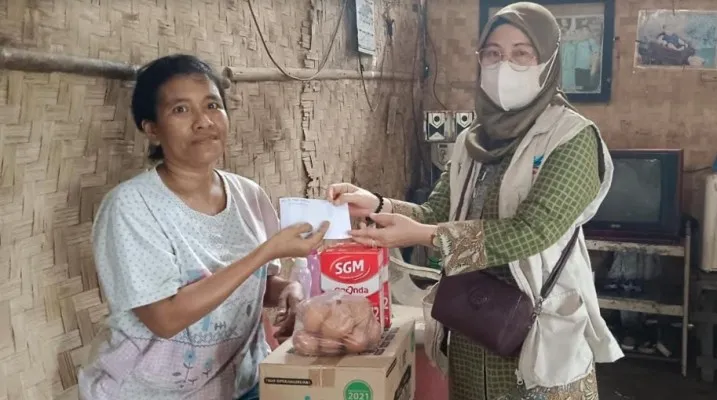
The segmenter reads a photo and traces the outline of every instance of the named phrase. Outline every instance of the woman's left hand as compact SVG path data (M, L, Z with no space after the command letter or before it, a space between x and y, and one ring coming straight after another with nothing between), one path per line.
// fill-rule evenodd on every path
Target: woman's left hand
M282 343L292 336L296 318L296 306L304 299L302 287L298 282L290 282L280 293L278 304L279 310L279 314L277 318L278 328L274 335L278 342Z
M406 216L399 214L371 214L370 217L379 227L375 226L368 226L361 222L360 229L350 230L350 234L355 241L364 245L376 247L397 248L408 247L418 245L431 246L432 235L435 233L436 227L432 225L421 224Z

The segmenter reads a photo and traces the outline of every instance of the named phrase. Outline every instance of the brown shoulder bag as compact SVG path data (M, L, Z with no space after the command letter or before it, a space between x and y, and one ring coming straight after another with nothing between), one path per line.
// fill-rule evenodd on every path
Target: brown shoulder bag
M448 330L461 333L491 352L504 357L518 356L523 343L541 310L543 300L548 297L555 285L577 240L579 228L576 229L543 287L535 306L528 295L516 287L480 270L446 277L444 272L436 290L434 303L430 315Z

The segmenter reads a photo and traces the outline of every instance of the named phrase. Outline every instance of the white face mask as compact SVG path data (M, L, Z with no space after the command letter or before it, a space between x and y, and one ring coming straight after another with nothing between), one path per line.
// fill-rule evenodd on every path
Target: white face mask
M488 97L497 105L506 111L516 110L526 106L536 98L544 86L540 81L540 76L548 65L552 67L552 63L557 53L556 51L547 62L537 65L528 67L524 67L513 64L511 66L509 61L502 61L495 65L481 70L481 87Z

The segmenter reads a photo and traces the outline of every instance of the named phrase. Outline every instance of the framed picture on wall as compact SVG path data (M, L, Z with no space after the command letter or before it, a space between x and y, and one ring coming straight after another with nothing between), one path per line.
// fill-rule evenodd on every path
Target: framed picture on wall
M609 102L611 94L612 72L612 57L614 34L614 20L615 0L532 0L543 5L553 13L561 27L561 41L560 58L562 69L561 86L569 101L577 103ZM516 0L480 0L480 27L482 31L491 16L503 7L516 2Z
M671 68L680 70L686 68L694 69L713 70L717 69L717 11L687 10L664 10L640 10L638 18L635 59L634 65L639 68Z

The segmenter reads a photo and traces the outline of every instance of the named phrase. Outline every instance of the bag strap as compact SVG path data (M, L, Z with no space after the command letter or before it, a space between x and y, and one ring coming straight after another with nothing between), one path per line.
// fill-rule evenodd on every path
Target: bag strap
M475 169L475 161L471 161L470 170L467 175L462 187L460 196L455 213L450 220L457 221L459 217L462 213L465 201L466 194L469 183L473 175L473 169Z
M576 242L580 228L576 227L574 232L568 243L564 249L554 268L542 288L540 296L543 299L547 298L554 287L561 273L564 268L569 255L571 254Z
M566 263L567 259L574 247L579 233L580 227L576 227L574 232L571 238L561 254L560 258L557 262L555 267L549 276L542 288L540 297L544 299L548 297L554 287ZM598 143L598 173L600 181L603 182L605 170L604 163L604 155L600 137L596 128L593 129Z

